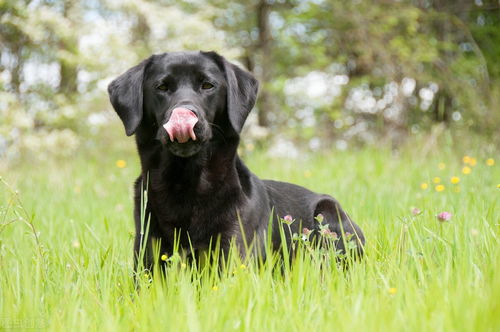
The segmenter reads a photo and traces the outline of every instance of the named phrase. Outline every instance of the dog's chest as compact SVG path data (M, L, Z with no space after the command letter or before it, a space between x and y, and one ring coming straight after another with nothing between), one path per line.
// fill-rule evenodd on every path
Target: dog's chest
M152 187L149 196L149 200L154 218L157 222L160 229L165 237L172 241L176 234L181 234L181 242L186 242L189 234L189 240L194 247L202 247L208 245L210 239L220 234L224 237L224 235L235 232L233 228L237 226L237 207L240 201L239 190L228 190L228 187L214 188L211 183L202 183L203 190L200 192L199 187L190 188L175 186L165 186L159 190ZM208 190L210 186L213 190Z
M215 236L233 233L235 225L238 226L237 219L237 211L243 200L241 186L235 169L231 167L232 163L220 157L212 159L201 167L195 167L191 165L171 165L164 168L160 167L149 171L149 193L148 197L153 217L164 236L173 239L176 233L188 234L191 242L207 243Z

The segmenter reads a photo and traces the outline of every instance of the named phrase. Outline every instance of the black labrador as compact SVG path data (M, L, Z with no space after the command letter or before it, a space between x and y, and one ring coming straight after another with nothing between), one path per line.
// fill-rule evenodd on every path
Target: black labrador
M196 251L207 249L213 239L219 237L221 249L226 251L233 239L242 252L245 244L253 244L254 248L262 249L268 229L270 217L273 210L271 239L274 248L279 248L282 242L280 219L289 214L295 221L291 226L293 233L301 234L304 227L318 234L321 226L314 218L321 213L330 232L338 234L337 249L344 250L342 236L349 233L361 253L364 242L363 232L347 215L333 197L312 192L302 187L287 183L260 179L249 171L237 154L240 131L256 100L259 83L253 76L214 52L180 52L152 55L111 82L108 88L111 103L122 121L128 136L135 134L142 168L141 174L135 183L135 219L136 233L134 251L136 265L141 245L151 246L153 239L160 240L160 253L171 253L176 240L181 247ZM151 250L146 250L143 260L145 268L151 268L154 263ZM141 215L141 198L147 188L147 201L145 213ZM145 230L144 215L149 216L147 237ZM291 237L285 231L286 240L290 245Z

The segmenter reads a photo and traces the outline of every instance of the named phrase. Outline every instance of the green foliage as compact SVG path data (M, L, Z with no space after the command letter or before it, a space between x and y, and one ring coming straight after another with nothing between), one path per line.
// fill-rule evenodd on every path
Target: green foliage
M396 99L385 107L368 109L366 114L358 110L351 110L345 105L350 93L345 93L343 99L322 110L338 114L339 107L344 109L344 117L355 117L355 123L366 122L366 117L384 135L391 134L390 126L409 129L416 125L424 129L435 120L451 122L452 113L457 112L469 123L473 120L479 128L488 127L487 123L481 121L488 104L483 101L489 93L485 65L480 50L474 47L474 42L468 34L468 28L451 14L418 8L404 2L348 2L327 1L316 3L308 3L287 16L286 21L291 23L281 31L286 37L277 39L281 41L295 40L294 42L281 44L283 53L288 51L288 62L282 62L281 75L288 77L292 67L296 76L313 68L328 70L332 63L340 64L350 79L347 91L365 86L374 93L392 83L398 84L401 90L404 77L416 80L417 87L412 94L404 95L400 92L395 95ZM432 104L421 108L418 91L431 83L437 85ZM448 100L444 114L438 115L440 97ZM391 107L399 109L397 116L392 116ZM462 45L469 45L472 49L462 50ZM296 47L297 51L289 51L289 47ZM374 99L380 100L382 96Z
M483 11L482 8L478 8L471 12L469 25L473 36L486 60L488 67L488 72L491 78L495 80L500 80L500 65L498 60L500 57L500 43L497 42L500 40L500 29L497 28L500 26L500 15L497 14L499 9L494 7L499 5L497 1L486 1L485 5L488 9Z

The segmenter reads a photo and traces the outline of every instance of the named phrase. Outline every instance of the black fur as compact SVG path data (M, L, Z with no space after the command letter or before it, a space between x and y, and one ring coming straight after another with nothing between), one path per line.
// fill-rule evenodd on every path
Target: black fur
M330 196L317 194L296 185L281 182L261 180L248 170L237 154L240 131L255 102L259 83L251 74L230 63L214 52L181 52L154 55L127 71L111 83L108 88L111 102L124 124L127 135L135 134L142 170L135 184L135 214L136 234L134 252L137 259L141 242L151 245L153 238L161 241L161 252L172 253L175 233L179 236L181 247L205 250L213 240L220 236L222 250L226 250L233 239L243 252L243 242L257 246L263 246L271 211L275 212L273 218L273 246L278 249L281 244L278 218L290 214L296 221L291 225L293 232L302 233L301 226L318 231L318 224L313 218L321 212L332 230L340 235L348 231L355 236L361 249L364 237L360 228L349 219L336 200ZM162 125L167 122L174 107L189 105L199 120L194 129L197 139L185 143L171 142ZM141 192L147 187L148 200L146 215L150 215L149 237L141 240ZM154 264L149 249L144 258L145 267L150 268ZM211 83L214 88L204 89L200 88L205 81ZM344 244L341 239L338 243L338 249L344 250ZM243 234L238 219L243 227Z

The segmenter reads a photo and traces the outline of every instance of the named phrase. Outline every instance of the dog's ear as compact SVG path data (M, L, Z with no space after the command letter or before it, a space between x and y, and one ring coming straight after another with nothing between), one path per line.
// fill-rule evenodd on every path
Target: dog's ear
M130 136L135 133L136 130L142 120L143 114L143 80L145 68L150 61L152 57L151 57L131 68L117 78L108 85L108 93L110 98L110 102L122 121L127 135Z
M255 104L257 96L259 83L252 74L225 60L224 61L227 83L227 111L230 122L233 128L237 133L241 132L244 122Z
M229 62L225 58L214 52L202 52L211 57L222 67L225 72L227 83L227 111L230 124L236 133L240 133L244 123L248 115L254 106L256 101L259 83L252 74Z

